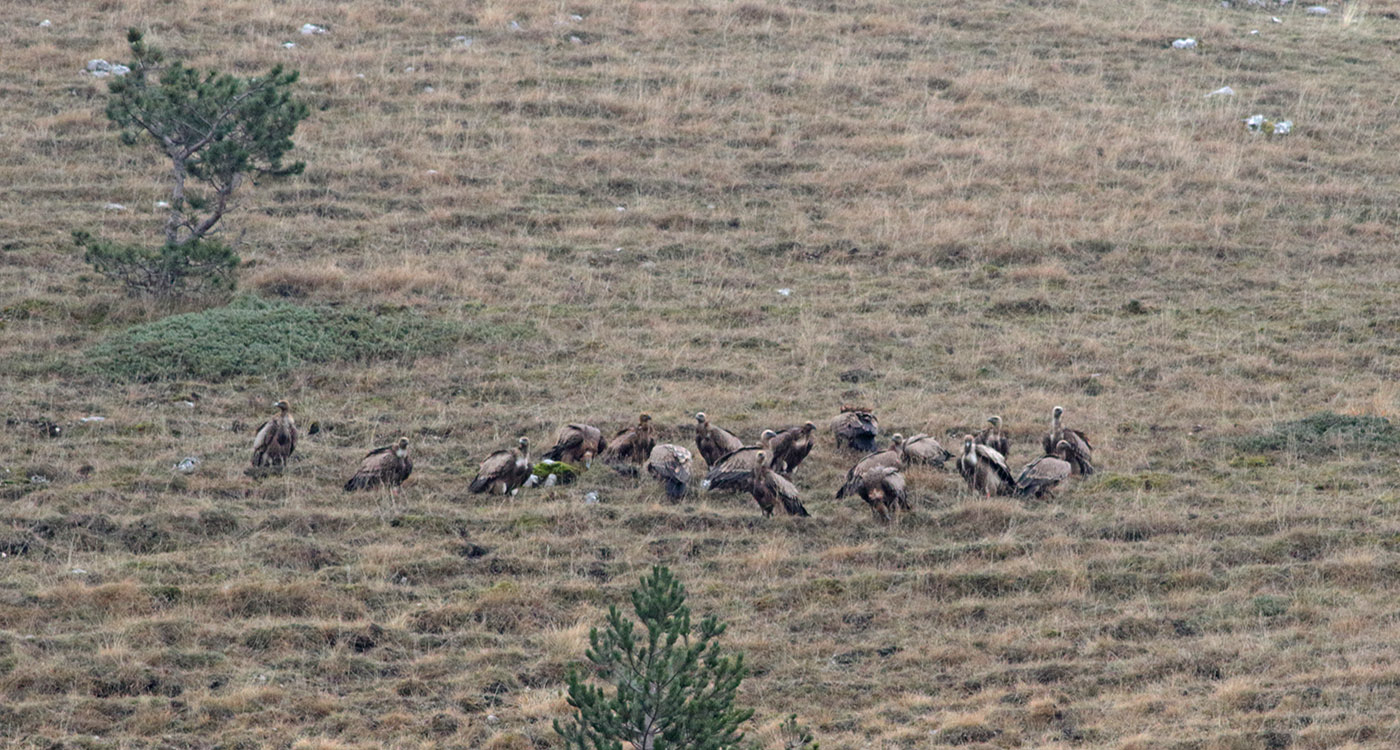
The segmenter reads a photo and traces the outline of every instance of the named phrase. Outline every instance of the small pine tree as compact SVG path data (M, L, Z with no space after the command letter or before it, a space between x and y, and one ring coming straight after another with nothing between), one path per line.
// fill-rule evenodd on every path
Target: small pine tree
M299 76L276 65L266 76L248 78L187 67L178 61L165 65L162 51L145 43L141 31L130 29L127 36L133 58L127 74L111 79L105 115L122 129L121 140L129 145L152 141L170 162L172 186L162 248L102 241L82 232L75 233L75 241L86 250L86 259L101 274L124 283L130 290L164 297L231 286L238 259L230 247L210 237L227 211L232 194L250 175L282 176L302 173L303 162L283 163L297 125L309 115L309 107L293 98L289 89Z
M814 736L808 727L797 722L797 714L791 714L785 722L779 727L783 740L783 750L819 750L820 746L815 740Z
M638 633L632 620L625 619L615 606L610 608L606 632L590 631L591 648L585 653L599 677L616 687L610 697L602 688L589 685L573 669L568 676L568 704L578 711L568 723L554 722L554 730L565 739L567 747L576 750L622 750L624 741L637 750L726 750L737 747L744 737L736 729L752 716L752 711L733 706L738 686L747 673L742 654L722 655L716 640L727 628L711 615L700 622L698 633L693 634L684 589L665 566L656 566L631 594L633 609L646 633Z

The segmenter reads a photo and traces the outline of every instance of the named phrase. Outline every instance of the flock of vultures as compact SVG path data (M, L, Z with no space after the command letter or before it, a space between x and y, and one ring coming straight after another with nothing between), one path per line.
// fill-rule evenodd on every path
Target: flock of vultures
M703 412L696 414L695 444L709 470L700 486L711 492L749 492L766 516L779 504L791 515L808 516L792 477L814 447L816 426L812 422L780 431L764 430L757 444L747 445L734 434L713 424ZM964 435L956 467L973 493L1042 498L1073 474L1093 474L1092 446L1086 433L1062 426L1063 407L1056 406L1042 444L1043 454L1013 474L1006 463L1011 444L996 415L980 433ZM888 522L897 510L910 510L903 471L911 463L942 467L955 456L929 435L891 435L889 447L877 451L878 419L868 411L845 405L829 425L838 447L865 454L850 468L835 498L860 495L878 519ZM689 448L669 443L656 444L650 415L642 414L637 422L607 438L598 427L571 423L558 430L555 445L543 455L543 461L569 464L576 471L589 469L595 458L625 475L639 476L642 469L662 484L669 498L683 497L694 475L694 461ZM521 436L514 448L494 452L483 461L469 489L474 493L512 494L530 483L536 468L530 459L530 439ZM347 492L384 486L395 492L412 471L408 439L404 436L391 445L370 451L344 487ZM281 469L296 448L297 430L287 401L277 401L278 414L260 427L254 441L252 463L255 469Z

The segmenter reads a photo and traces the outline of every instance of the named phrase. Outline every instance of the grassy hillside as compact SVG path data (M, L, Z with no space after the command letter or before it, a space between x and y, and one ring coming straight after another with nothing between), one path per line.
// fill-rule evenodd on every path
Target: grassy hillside
M1092 747L1150 750L1399 746L1400 443L1387 423L1400 396L1400 271L1392 260L1400 222L1400 3L1332 3L1330 15L1210 1L677 2L54 2L5 19L0 209L0 742L21 747L551 748L566 666L582 658L589 628L657 561L686 581L696 613L717 613L754 670L742 698L758 711L749 736L773 748L779 721L795 711L827 748ZM281 303L426 318L460 334L460 344L416 357L325 359L221 379L109 380L92 367L112 337L173 312L127 298L84 266L68 235L77 228L119 240L157 236L166 171L151 152L121 146L101 113L106 84L78 73L90 58L124 59L125 27L194 64L253 74L279 62L297 68L314 113L297 135L304 176L245 187L225 234L243 256L242 289ZM546 448L560 423L586 420L611 432L650 411L665 438L689 445L695 410L753 440L762 429L830 418L844 401L874 409L887 432L959 435L1000 413L1013 436L1012 464L1032 459L1053 405L1094 438L1103 472L1042 503L975 499L949 474L911 472L916 512L887 527L833 492L851 460L825 440L796 476L812 519L763 518L748 498L692 496L671 506L657 487L595 469L578 484L490 500L465 492L479 460L523 434ZM289 399L307 436L286 476L255 481L244 475L253 432L278 398ZM340 492L363 452L402 434L412 439L416 471L399 496ZM1248 134L1241 120L1256 113L1295 121L1287 137ZM201 459L191 475L172 470L187 455Z

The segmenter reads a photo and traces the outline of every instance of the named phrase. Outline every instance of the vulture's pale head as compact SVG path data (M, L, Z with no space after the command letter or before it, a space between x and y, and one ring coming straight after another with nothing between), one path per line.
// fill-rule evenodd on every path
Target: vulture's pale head
M800 431L804 434L809 434L815 430L815 425L812 421L808 421L803 424Z
M761 433L760 440L761 443L766 446L772 439L776 437L777 433L770 429L766 429Z
M529 439L526 437L520 437L518 440L519 447L523 450L528 449L529 443Z
M646 424L650 422L652 418L648 413L642 413L639 418L639 422L642 424Z
M891 443L892 447L898 447L904 442L904 438L901 434L897 433L891 436Z
M1061 418L1064 412L1064 408L1061 406L1055 406L1052 411L1053 418L1057 419Z
M285 412L289 411L290 406L288 402L284 400L280 400L273 403L274 407L285 413Z
M1002 420L1000 416L990 416L987 421L995 427L999 428Z
M761 450L756 453L755 460L756 458L755 470L761 470L766 464L767 454Z
M407 437L400 437L396 445L395 455L401 458L406 456L408 452L409 441Z
M971 454L975 456L975 452L973 450L975 438L973 435L965 435L963 439L963 447L965 455Z
M707 415L703 412L696 412L695 418L698 423L703 424L707 422Z
M1055 447L1055 453L1062 458L1067 457L1071 449L1069 442L1065 440L1059 440Z

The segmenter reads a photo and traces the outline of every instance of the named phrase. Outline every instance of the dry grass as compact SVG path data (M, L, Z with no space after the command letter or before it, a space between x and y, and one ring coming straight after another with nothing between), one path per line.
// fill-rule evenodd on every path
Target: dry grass
M1393 252L1400 220L1396 2L1349 3L1326 17L1201 2L649 2L162 2L59 4L17 14L0 30L10 67L0 180L0 501L0 739L18 747L551 748L564 676L605 614L655 561L685 579L698 612L718 614L754 669L743 696L758 712L751 736L774 746L777 722L795 710L827 747L1379 748L1400 745L1394 605L1400 563L1395 454L1251 455L1230 441L1318 411L1395 416L1400 323ZM97 280L66 239L73 228L121 238L155 236L164 175L153 155L121 147L100 116L103 85L77 73L89 57L121 58L126 25L184 58L250 73L281 61L299 69L315 115L297 135L307 174L247 189L227 226L246 262L244 289L314 303L408 306L473 326L532 321L527 339L482 338L439 359L306 369L285 377L131 385L94 382L74 369L89 344L163 312ZM666 505L655 487L595 470L577 485L488 500L464 492L479 459L522 434L545 446L560 422L585 420L613 430L649 410L665 438L686 443L695 410L744 434L831 416L842 401L870 405L889 432L959 435L999 413L1013 436L1013 463L1029 460L1053 404L1095 437L1104 474L1037 504L968 498L948 476L911 472L916 513L879 528L861 503L830 499L850 460L824 442L798 473L811 520L763 519L744 498L695 496ZM253 430L275 397L292 400L302 427L321 422L286 475L255 482L241 474ZM364 450L403 433L414 441L416 473L401 495L343 495L338 488ZM1257 112L1296 121L1289 138L1248 136L1239 120ZM193 476L170 470L187 454L203 459ZM330 27L322 38L296 34L305 21ZM1181 35L1201 40L1194 52L1166 46ZM29 419L65 427L50 439Z

